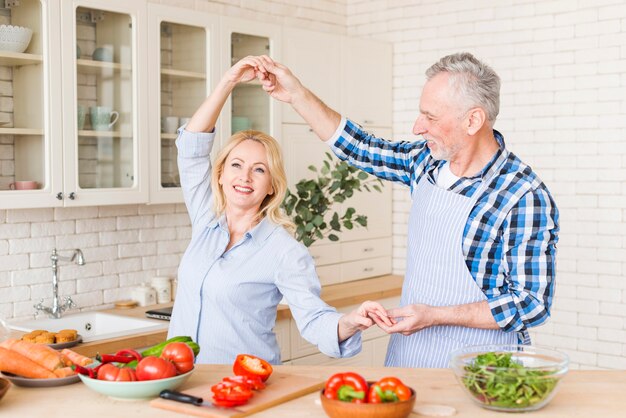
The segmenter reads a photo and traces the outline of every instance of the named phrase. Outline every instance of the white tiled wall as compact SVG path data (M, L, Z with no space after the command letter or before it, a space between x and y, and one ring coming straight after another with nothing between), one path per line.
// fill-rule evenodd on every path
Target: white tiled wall
M373 37L394 43L394 132L397 139L411 139L410 131L417 113L424 71L441 56L462 50L469 51L493 66L502 78L502 104L496 127L505 135L509 148L535 169L553 193L561 213L561 230L558 254L556 294L550 322L532 332L534 343L558 348L568 352L574 367L626 368L626 176L626 3L622 0L608 0L588 2L537 0L489 1L421 1L349 0L347 8L348 34ZM394 271L404 272L406 218L410 202L407 189L399 188L394 191Z

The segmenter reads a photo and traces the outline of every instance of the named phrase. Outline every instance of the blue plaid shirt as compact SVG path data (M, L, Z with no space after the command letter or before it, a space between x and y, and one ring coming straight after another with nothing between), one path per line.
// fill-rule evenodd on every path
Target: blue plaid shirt
M514 154L506 150L503 136L494 129L494 135L500 147L489 163L475 176L459 178L448 190L470 197L476 192L483 178L488 178L500 167L498 172L473 208L465 226L462 246L469 271L486 296L494 318L503 331L518 332L522 343L531 343L526 328L542 324L549 316L554 287L556 245L558 238L558 211L551 195L537 175ZM410 186L411 193L423 175L434 185L443 161L432 158L425 141L409 142L391 142L375 137L350 120L343 119L336 132L327 142L338 157L363 170L380 178L397 182Z

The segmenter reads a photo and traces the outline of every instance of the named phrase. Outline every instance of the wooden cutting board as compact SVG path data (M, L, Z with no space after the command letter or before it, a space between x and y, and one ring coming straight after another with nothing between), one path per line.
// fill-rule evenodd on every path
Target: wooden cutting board
M214 418L220 418L227 417L231 418L244 417L321 389L325 386L325 382L318 379L297 375L274 372L266 383L266 388L260 391L255 391L253 396L246 405L230 408L223 408L199 406L158 398L151 401L150 405L154 407L195 416ZM213 382L187 389L181 392L194 396L203 398L205 402L210 403L212 398L211 386L219 382Z

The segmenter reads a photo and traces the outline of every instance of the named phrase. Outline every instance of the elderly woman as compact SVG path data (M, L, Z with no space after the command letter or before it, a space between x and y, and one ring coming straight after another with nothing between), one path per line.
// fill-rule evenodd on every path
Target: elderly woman
M280 208L288 186L279 145L274 138L257 131L242 131L233 135L211 165L210 153L215 137L214 128L219 114L227 98L237 83L250 81L264 70L262 62L254 57L246 57L236 64L227 72L214 90L196 112L188 124L180 129L177 141L179 170L185 201L192 222L192 238L179 267L177 296L167 338L179 335L189 335L202 346L197 363L233 363L238 353L248 353L261 357L273 364L280 364L280 352L274 332L277 305L284 295L302 336L327 355L334 357L348 357L357 354L361 348L360 331L374 324L366 315L364 306L344 316L320 300L320 285L312 258L305 247L294 239L290 232L294 226Z

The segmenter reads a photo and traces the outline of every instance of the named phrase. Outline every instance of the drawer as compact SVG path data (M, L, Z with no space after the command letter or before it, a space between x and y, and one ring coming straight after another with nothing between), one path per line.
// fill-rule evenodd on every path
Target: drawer
M339 242L334 244L316 245L309 247L309 251L311 255L315 262L315 266L321 266L338 263L341 261L341 251Z
M316 268L316 271L319 277L320 281L322 285L336 284L341 282L341 268L339 264L333 264L335 265L321 266Z
M381 275L390 274L392 269L392 256L385 256L383 257L379 257L343 263L341 265L341 282L347 282Z
M351 261L392 255L392 240L391 236L386 238L382 238L367 240L363 240L348 242L343 242L341 245L341 261Z

